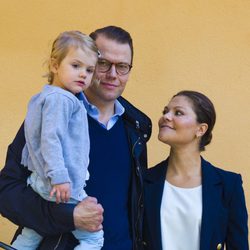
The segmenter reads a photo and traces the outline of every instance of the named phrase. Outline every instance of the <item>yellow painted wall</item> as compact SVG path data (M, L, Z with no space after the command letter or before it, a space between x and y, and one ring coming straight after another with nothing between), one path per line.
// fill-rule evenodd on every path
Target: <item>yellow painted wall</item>
M51 43L58 33L66 30L77 29L87 33L97 28L113 24L129 30L134 39L135 53L134 67L124 96L146 112L153 119L154 129L149 146L149 160L151 166L167 156L169 148L157 141L157 122L163 107L174 93L183 89L191 89L200 91L208 95L213 101L217 110L218 118L214 133L214 139L204 156L215 164L226 169L242 173L247 202L250 207L250 177L249 173L250 157L250 86L250 1L244 0L133 0L33 0L0 0L0 136L0 166L4 165L7 146L13 138L25 115L27 102L32 95L39 91L45 82L42 76L45 70L42 66L48 55ZM9 242L14 231L15 227L5 219L0 218L0 241Z

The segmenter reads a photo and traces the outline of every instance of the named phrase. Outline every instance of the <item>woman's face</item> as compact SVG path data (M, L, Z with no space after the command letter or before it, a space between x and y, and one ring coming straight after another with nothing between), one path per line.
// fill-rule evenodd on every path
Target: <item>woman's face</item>
M200 134L201 125L197 122L197 118L195 113L193 107L191 100L187 97L183 96L177 96L172 98L168 105L164 108L162 117L158 121L159 129L158 139L163 142L173 147L178 147L193 144L198 147L199 142L198 138Z

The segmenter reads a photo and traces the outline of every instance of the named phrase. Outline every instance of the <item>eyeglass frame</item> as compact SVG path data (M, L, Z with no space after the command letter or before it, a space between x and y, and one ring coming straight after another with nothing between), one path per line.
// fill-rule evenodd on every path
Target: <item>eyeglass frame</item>
M113 65L115 66L116 73L119 75L127 75L130 71L133 66L127 63L121 62L115 63L111 62L108 60L104 58L98 58L98 60L96 66L96 70L102 73L106 73L109 72ZM108 69L104 71L100 71L98 68L98 62L101 62L99 61L104 61L110 64ZM116 65L120 65L118 64L122 65L121 64L128 66L128 72L127 72L123 74L120 73L117 69Z

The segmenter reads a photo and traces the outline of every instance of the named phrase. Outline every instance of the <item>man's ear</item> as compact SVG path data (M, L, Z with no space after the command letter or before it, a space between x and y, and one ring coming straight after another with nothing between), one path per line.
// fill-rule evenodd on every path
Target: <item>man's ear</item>
M49 67L51 72L55 74L57 73L59 65L58 64L57 60L55 58L51 58L50 60Z
M97 78L97 74L94 74L92 78L91 85L97 85L98 86L100 82L100 79Z
M206 132L208 128L208 125L206 123L203 123L199 124L199 125L198 129L196 133L196 137L199 138L203 136Z

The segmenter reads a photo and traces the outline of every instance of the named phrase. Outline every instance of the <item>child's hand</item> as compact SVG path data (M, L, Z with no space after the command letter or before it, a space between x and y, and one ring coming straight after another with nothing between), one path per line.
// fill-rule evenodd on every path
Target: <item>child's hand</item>
M53 185L52 189L50 193L50 198L52 198L55 194L56 198L56 202L57 204L61 202L68 202L68 201L70 197L70 183L63 183L61 184Z

